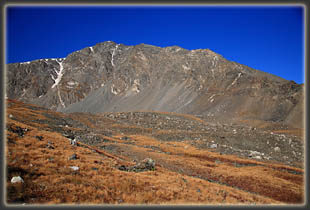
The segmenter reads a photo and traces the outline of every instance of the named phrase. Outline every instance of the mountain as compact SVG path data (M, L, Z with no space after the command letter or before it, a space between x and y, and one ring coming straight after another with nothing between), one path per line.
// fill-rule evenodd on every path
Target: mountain
M162 48L145 44L141 44L134 46L128 46L109 41L68 54L67 58L42 59L29 62L8 64L6 69L7 81L6 94L8 98L38 105L54 110L66 113L79 112L102 113L107 112L142 111L140 110L171 112L195 115L207 120L226 123L243 122L254 125L258 122L279 123L298 128L303 128L303 118L304 96L303 84L297 84L274 75L266 73L226 59L220 55L208 49L187 50L177 46Z
M71 53L65 58L42 59L29 62L8 64L6 68L6 124L5 128L6 188L6 203L11 204L35 205L42 204L210 204L280 205L291 204L302 205L305 200L305 170L303 112L304 94L303 85L227 60L220 55L207 49L187 50L176 46L163 48L142 44L135 46L127 46L109 41Z

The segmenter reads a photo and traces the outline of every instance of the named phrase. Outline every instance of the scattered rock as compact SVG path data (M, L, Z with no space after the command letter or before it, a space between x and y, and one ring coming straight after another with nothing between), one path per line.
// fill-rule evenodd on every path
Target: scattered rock
M43 136L36 136L36 138L40 141L44 140L43 139Z
M130 140L130 138L126 136L124 136L120 138L122 139L120 140Z
M288 142L289 146L292 142L292 139L289 139Z
M143 167L145 167L147 169L151 169L155 168L155 161L154 160L150 158L147 158L145 159L141 162Z
M280 152L281 151L279 147L275 147L274 150L276 152Z
M121 165L121 167L120 165L118 169L124 171L128 171L128 169L125 165Z
M25 181L19 176L14 176L13 178L12 176L11 183L22 183Z
M75 171L79 170L79 167L77 166L72 166L68 167Z
M257 155L260 155L261 153L257 151L250 151L250 154L247 156L252 157L253 157Z
M74 160L78 159L78 156L75 154L71 155L68 159L69 160Z
M213 144L209 147L212 148L217 148L217 144Z
M75 138L74 139L70 139L70 144L73 145L77 145L77 142Z
M7 129L12 132L15 133L16 133L21 137L22 137L26 134L25 133L29 131L27 128L22 128L18 126L12 125L14 124L9 124L8 126L7 124Z
M55 149L55 147L51 144L53 143L49 142L48 143L46 147L49 149Z
M72 133L68 134L64 134L65 137L72 140L76 137L72 134Z
M217 164L221 164L222 162L218 159L216 159L215 162Z
M142 171L154 170L155 168L155 161L150 158L147 158L138 163L134 166L126 167L125 165L121 165L118 169L124 171L143 172Z
M12 144L16 144L16 142L13 138L7 137L7 139L8 143Z
M13 119L11 118L15 117L11 114L9 114L9 118Z

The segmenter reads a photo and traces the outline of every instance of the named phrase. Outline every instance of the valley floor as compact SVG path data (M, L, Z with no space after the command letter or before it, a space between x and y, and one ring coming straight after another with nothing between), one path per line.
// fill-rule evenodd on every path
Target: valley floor
M5 148L7 177L6 178L6 204L71 204L100 205L107 204L130 205L134 204L203 205L302 205L304 201L303 139L302 130L264 127L256 128L239 125L216 125L194 116L170 113L156 112L109 113L94 115L86 113L62 114L41 107L7 99L6 118L6 143ZM11 179L16 176L20 176L24 182L12 183ZM76 139L78 144L72 145L70 139ZM153 166L148 165L147 160L152 160Z

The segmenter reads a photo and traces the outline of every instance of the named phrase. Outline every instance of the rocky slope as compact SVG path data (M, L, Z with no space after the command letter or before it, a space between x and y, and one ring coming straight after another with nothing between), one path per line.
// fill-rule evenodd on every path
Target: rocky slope
M8 64L6 69L7 79L6 94L8 98L39 105L51 109L67 113L74 112L88 112L95 113L150 110L192 114L211 121L232 123L245 121L249 124L255 125L254 121L269 122L278 122L299 128L303 128L303 105L304 101L303 86L270 74L227 60L220 55L207 49L188 50L175 46L162 48L144 44L129 46L108 41L69 54L66 58L37 60L30 62Z

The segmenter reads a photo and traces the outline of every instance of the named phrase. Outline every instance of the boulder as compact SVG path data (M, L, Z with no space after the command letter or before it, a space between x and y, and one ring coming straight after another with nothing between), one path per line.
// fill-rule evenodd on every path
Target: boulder
M25 181L19 176L14 176L13 178L12 176L11 183L22 183Z
M79 170L79 167L77 166L72 166L68 167L75 171Z

